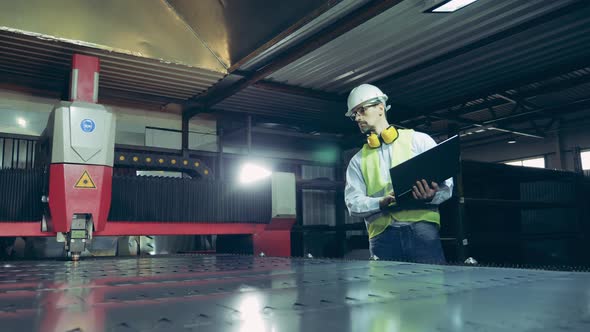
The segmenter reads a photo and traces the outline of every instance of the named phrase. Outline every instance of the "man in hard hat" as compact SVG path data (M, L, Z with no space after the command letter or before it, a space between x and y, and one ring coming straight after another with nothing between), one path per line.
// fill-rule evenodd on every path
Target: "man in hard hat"
M426 134L409 129L405 130L395 128L388 123L386 113L391 106L387 105L387 97L377 86L363 84L351 90L347 103L348 109L346 116L356 122L362 132L367 135L367 142L359 152L354 155L349 164L346 173L345 202L351 216L363 217L368 230L370 251L372 259L379 259L444 264L445 260L439 234L440 216L438 212L438 205L451 197L453 184L452 179L447 179L444 183L440 184L423 180L416 182L412 192L413 201L397 205L389 174L389 169L435 146L435 141Z

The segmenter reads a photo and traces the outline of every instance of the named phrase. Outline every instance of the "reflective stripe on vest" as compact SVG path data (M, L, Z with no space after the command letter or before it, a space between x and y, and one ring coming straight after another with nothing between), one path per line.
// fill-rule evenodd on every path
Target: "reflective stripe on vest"
M434 205L432 210L428 209L419 209L403 210L394 212L378 213L365 219L366 224L370 238L379 235L391 224L392 220L403 222L428 221L440 224L440 215ZM367 195L371 197L382 197L392 191L392 185L390 181L382 179L380 170L379 149L370 148L366 143L363 147L361 155L361 169L367 190ZM389 145L391 156L391 168L413 157L412 152L412 146L414 130L398 130L399 136L393 143Z

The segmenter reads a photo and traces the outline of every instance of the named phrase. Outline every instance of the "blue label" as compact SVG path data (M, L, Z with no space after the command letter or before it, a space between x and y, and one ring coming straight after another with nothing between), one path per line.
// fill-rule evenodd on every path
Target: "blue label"
M89 119L83 119L80 125L83 132L90 132L94 131L95 127L95 123L93 120Z

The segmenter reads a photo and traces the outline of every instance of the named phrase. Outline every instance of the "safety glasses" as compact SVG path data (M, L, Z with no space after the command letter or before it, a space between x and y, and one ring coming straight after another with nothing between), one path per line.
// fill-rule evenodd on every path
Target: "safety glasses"
M369 100L353 109L350 116L348 117L353 121L355 121L356 115L359 114L364 115L366 111L367 110L381 103L383 103L379 100Z

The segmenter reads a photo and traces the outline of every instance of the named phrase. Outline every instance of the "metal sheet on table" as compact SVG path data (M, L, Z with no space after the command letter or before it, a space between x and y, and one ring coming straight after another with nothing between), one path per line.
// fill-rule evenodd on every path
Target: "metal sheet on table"
M187 255L124 259L87 259L80 262L51 261L5 262L0 265L0 324L2 331L314 331L320 330L351 331L590 331L590 273L474 267L440 266L378 261L355 261L234 256L211 256Z

